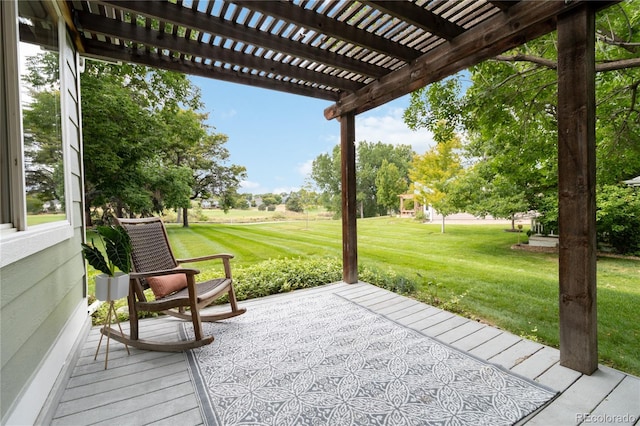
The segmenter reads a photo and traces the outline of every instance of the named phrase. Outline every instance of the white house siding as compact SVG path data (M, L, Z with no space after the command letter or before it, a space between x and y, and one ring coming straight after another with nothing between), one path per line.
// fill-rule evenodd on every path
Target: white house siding
M1 362L0 399L2 424L34 424L41 410L51 396L56 382L63 376L75 343L88 330L89 318L87 314L85 266L80 245L84 237L82 198L81 121L77 61L74 47L68 37L61 42L59 51L65 65L61 71L63 115L63 142L68 155L65 167L70 168L70 181L65 188L71 195L71 204L67 212L73 231L71 237L52 246L9 264L0 269L0 310Z

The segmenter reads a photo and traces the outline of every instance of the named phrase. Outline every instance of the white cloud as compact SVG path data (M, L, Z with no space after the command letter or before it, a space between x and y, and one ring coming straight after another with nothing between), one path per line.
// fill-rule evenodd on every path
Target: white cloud
M276 194L280 194L284 193L288 194L292 192L296 192L300 190L300 188L298 187L277 187L272 190L274 191L268 191Z
M385 110L382 114L378 113L371 113L356 117L356 141L378 142L379 141L387 144L398 145L402 144L411 145L414 151L419 154L423 153L434 144L432 133L424 129L420 129L416 131L410 130L403 120L403 108L394 108Z
M306 177L310 175L312 170L313 159L309 159L311 160L308 160L303 163L299 163L297 169L300 175Z
M280 186L272 188L269 188L260 183L248 181L242 181L240 185L240 192L245 192L255 194L263 194L272 193L276 194L285 193L295 192L301 189L299 186ZM284 180L282 179L276 179L279 180Z
M387 144L398 145L402 144L407 145L411 145L414 151L419 154L423 154L428 149L435 144L432 133L425 129L421 129L414 131L408 128L403 119L403 108L393 107L387 108L380 108L373 112L365 113L356 117L355 121L356 129L356 142L365 141L372 143L381 142ZM340 143L339 136L331 135L334 145Z
M245 180L240 183L240 188L241 188L250 192L255 189L260 187L261 185L258 183L246 180Z
M221 112L220 117L220 118L225 120L228 119L232 118L237 115L237 111L234 109L229 109L231 110L223 111Z

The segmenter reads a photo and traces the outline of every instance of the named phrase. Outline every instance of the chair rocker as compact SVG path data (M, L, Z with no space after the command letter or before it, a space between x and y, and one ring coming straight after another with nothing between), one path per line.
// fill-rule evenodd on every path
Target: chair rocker
M195 348L209 344L214 340L214 336L203 336L202 321L211 322L233 317L245 313L246 309L239 308L234 291L231 273L230 260L234 256L229 254L219 254L187 259L176 259L171 249L164 224L161 219L156 217L139 219L118 219L118 223L126 230L131 240L132 248L132 269L128 299L130 323L130 335L110 327L101 329L103 334L109 333L110 337L124 344L146 350L169 351L180 351ZM138 311L162 312L193 323L194 340L164 342L139 339ZM202 282L196 284L197 269L180 267L181 264L210 260L221 259L226 276ZM228 294L231 311L209 315L200 314L201 309L209 305L216 299ZM156 296L154 300L148 300L143 291L150 287Z

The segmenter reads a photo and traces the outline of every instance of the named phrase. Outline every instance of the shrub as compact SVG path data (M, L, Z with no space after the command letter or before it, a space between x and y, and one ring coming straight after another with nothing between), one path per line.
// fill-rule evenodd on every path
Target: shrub
M234 272L235 289L237 298L241 300L265 296L305 288L309 288L342 280L342 261L338 258L290 258L272 259L244 268L237 268ZM416 288L416 282L411 279L398 275L391 269L384 271L369 267L361 264L358 271L360 280L400 294L408 294L414 292Z
M29 196L29 194L26 198L27 210L29 214L37 214L42 213L43 207L43 202L38 198L34 196Z
M276 209L276 205L268 205L267 207L267 211L275 211Z
M338 258L301 258L295 259L283 258L269 260L244 268L235 268L234 276L236 295L239 300L261 297L293 290L312 287L342 280L342 265Z
M358 275L360 280L377 286L399 294L409 294L415 292L417 285L415 280L402 276L398 276L396 272L390 268L386 270L380 270L374 267L363 265L359 265Z
M306 288L342 281L342 259L331 257L319 258L309 257L307 258L288 258L272 259L246 267L235 267L233 271L235 292L238 300L243 300L261 297ZM409 294L415 292L417 285L416 281L399 275L391 269L382 270L360 264L358 273L360 280L400 294ZM93 324L103 324L107 313L108 304L103 304L93 316ZM125 308L127 299L116 300L119 321L128 321L128 313ZM203 280L212 278L217 274L213 271L203 272L199 279ZM225 303L229 301L226 296L219 299L216 303ZM146 296L152 299L154 295L150 293ZM157 316L156 312L145 316Z
M291 195L287 200L285 204L286 209L290 211L301 213L304 211L304 207L302 203L302 201L299 195Z
M596 223L599 242L608 244L619 253L628 254L640 254L640 192L630 187L625 187L610 185L606 185L598 189L597 196Z

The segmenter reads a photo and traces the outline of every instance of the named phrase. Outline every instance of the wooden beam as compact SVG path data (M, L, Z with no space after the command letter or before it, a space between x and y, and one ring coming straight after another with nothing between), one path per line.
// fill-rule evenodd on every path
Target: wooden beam
M559 276L560 340L560 365L591 375L597 368L598 362L597 337L596 269L595 174L595 12L588 4L582 4L579 9L558 17L558 154L559 230Z
M60 0L55 0L57 5L60 10L66 25L70 32L72 38L77 49L79 53L84 53L84 48L82 36L79 33L73 20L73 16L69 6L66 1Z
M409 65L382 77L352 94L343 94L336 104L326 109L324 114L327 119L337 118L348 112L361 113L367 111L483 61L556 29L556 15L569 11L586 2L576 1L567 3L559 1L524 1L517 3L505 12L496 15L462 34L451 41L441 44Z
M335 101L339 96L338 92L321 89L278 79L267 79L263 76L203 64L203 63L185 62L178 58L174 58L143 50L114 45L110 43L86 39L85 44L85 57L108 61L120 61L144 65L156 68L166 69L182 73L267 89L331 101Z
M341 167L342 207L342 229L343 251L343 281L350 284L358 282L357 242L356 221L357 217L356 200L356 170L355 129L355 114L347 114L340 117L341 157Z
M410 2L393 0L367 0L362 2L385 13L398 18L439 37L450 40L463 33L465 29L457 25L424 8Z
M507 10L515 4L515 2L511 0L491 0L488 2L497 7L503 11Z
M99 2L115 8L139 14L209 34L213 34L228 38L255 46L259 46L296 57L305 59L340 69L350 71L366 76L376 78L388 72L385 68L375 65L362 62L358 60L305 44L291 41L280 36L264 32L244 25L240 25L175 4L168 2L103 0Z
M301 67L278 61L244 53L244 52L187 39L168 34L138 25L134 22L130 23L104 17L86 12L76 13L78 25L85 30L111 37L143 44L149 47L154 47L193 56L254 69L339 89L353 91L364 86L364 84ZM183 62L192 62L187 59Z
M294 23L318 33L334 37L364 48L398 58L406 62L413 60L420 56L421 52L414 49L394 42L385 38L319 13L304 8L291 3L286 3L274 1L257 1L233 0L233 2L251 10L257 10L268 15L277 17L286 21Z

